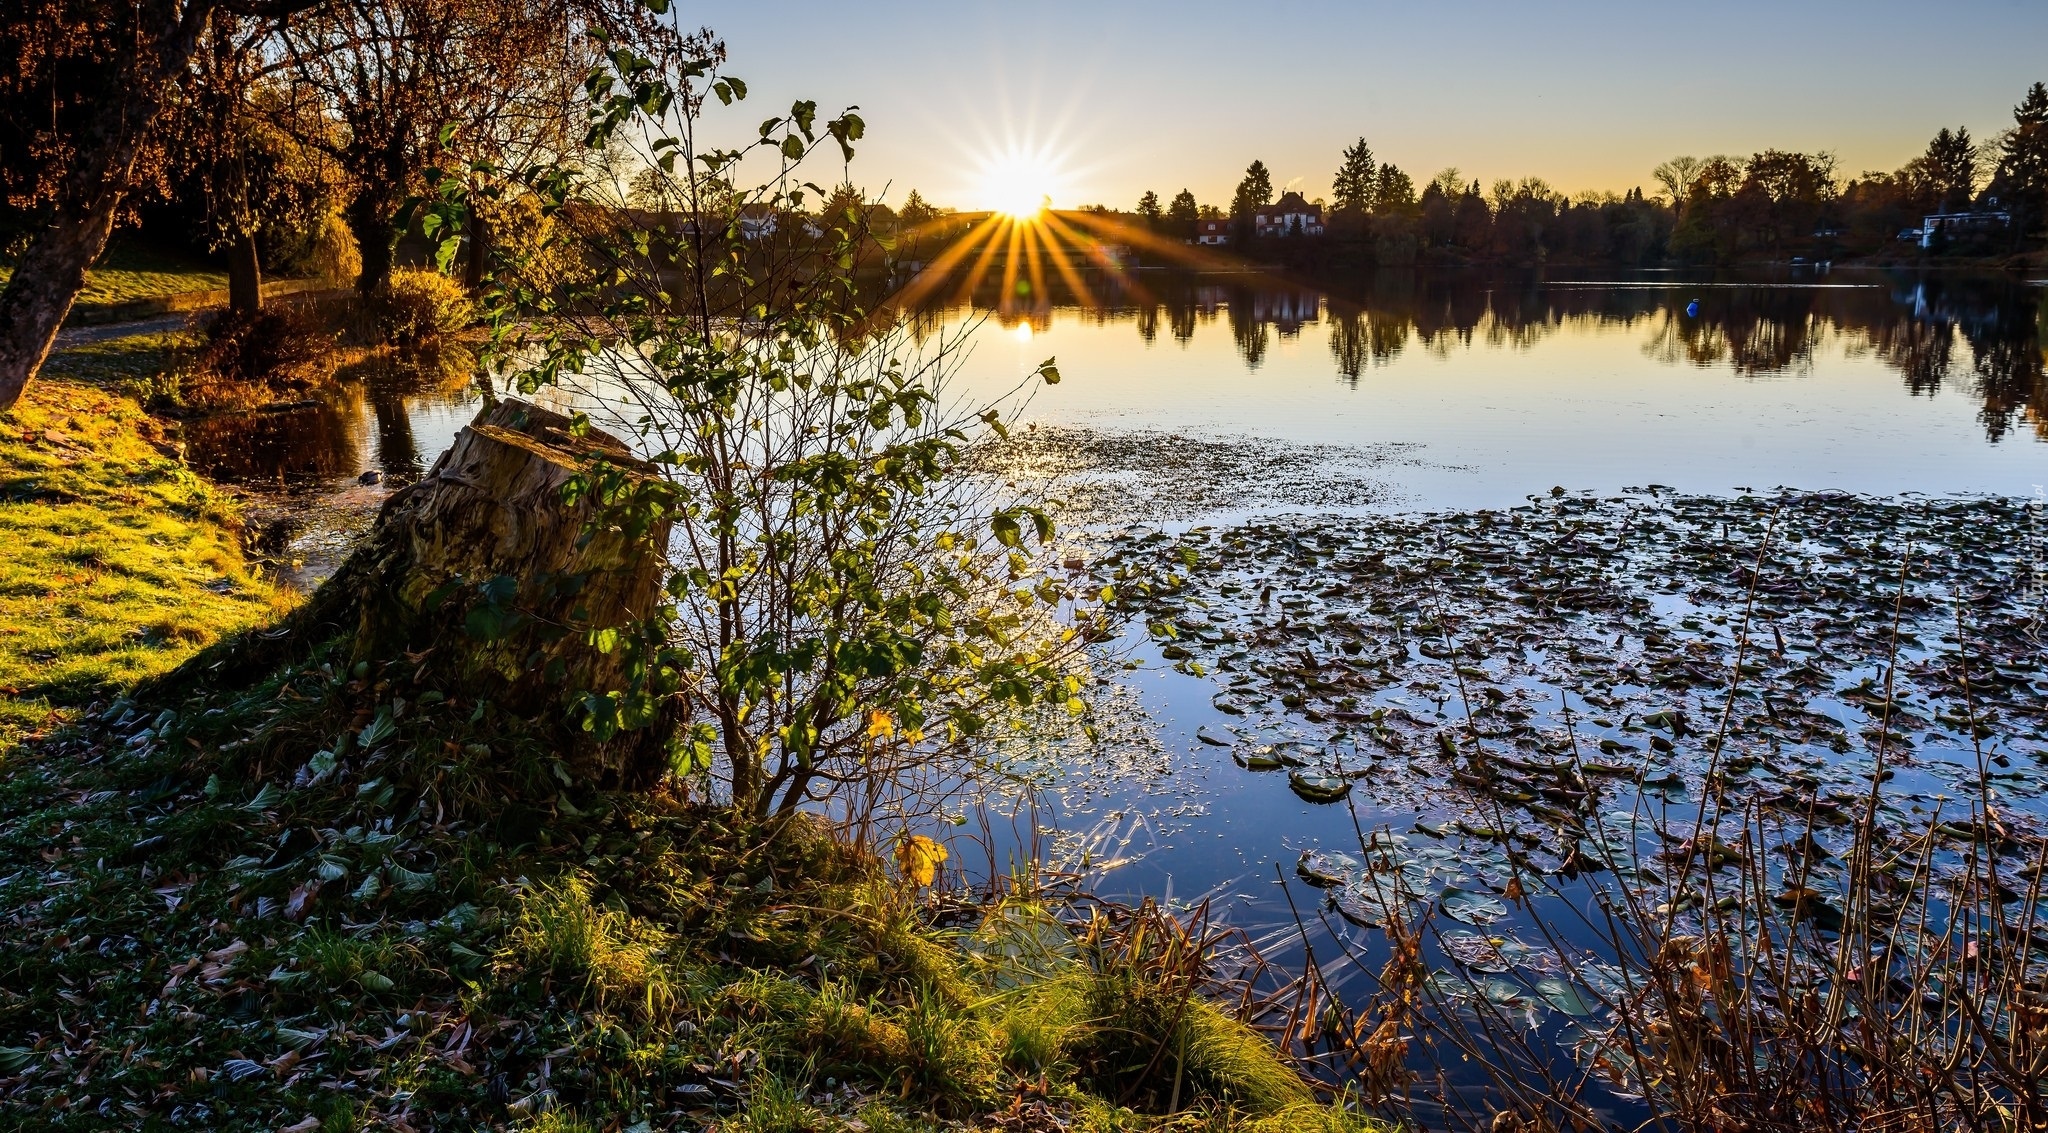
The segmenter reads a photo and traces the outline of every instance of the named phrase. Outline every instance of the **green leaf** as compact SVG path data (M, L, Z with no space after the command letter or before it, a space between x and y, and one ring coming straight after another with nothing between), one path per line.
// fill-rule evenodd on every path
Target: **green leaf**
M991 528L996 538L1002 545L1014 548L1022 547L1021 527L1015 516L1007 513L999 513L991 519Z
M330 774L335 770L338 760L334 752L324 749L315 753L310 759L307 766L309 772L314 779L321 779Z
M1061 380L1061 376L1054 359L1049 358L1038 366L1035 372L1047 385L1057 385Z
M395 722L388 708L380 708L376 717L360 731L357 737L357 747L366 749L372 747L390 737L395 731Z

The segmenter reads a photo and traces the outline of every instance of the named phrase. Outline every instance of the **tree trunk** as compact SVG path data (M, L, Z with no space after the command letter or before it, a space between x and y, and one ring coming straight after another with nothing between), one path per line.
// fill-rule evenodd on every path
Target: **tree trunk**
M233 314L246 316L258 313L262 306L260 261L257 240L252 232L243 232L229 249L229 309Z
M130 185L141 144L159 116L171 77L184 71L213 5L198 1L180 15L176 2L145 0L137 5L138 30L133 81L122 89L108 89L78 141L75 163L62 179L52 220L34 238L0 297L0 412L9 411L43 364L93 262L103 253Z
M356 283L358 295L369 296L381 290L387 283L393 264L393 235L381 192L363 191L351 199L344 210L344 218L358 245L361 267Z
M102 205L77 218L62 218L36 236L0 296L0 413L12 408L29 381L39 372L83 283L86 271L105 249L118 207L118 195L112 195Z
M469 228L464 267L464 285L469 294L476 296L482 292L488 267L489 245L488 221L472 205L469 215Z

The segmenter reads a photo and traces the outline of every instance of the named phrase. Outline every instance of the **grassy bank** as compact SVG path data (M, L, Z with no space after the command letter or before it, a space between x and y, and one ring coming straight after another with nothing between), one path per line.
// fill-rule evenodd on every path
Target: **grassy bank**
M151 682L198 652L201 667L237 653L231 633L274 621L290 603L242 564L230 500L178 464L165 431L128 400L77 382L43 380L0 423L0 670L8 674L0 762L0 1127L57 1129L525 1130L1362 1129L1362 1119L1325 1106L1262 1037L1202 1000L1179 926L1151 911L1083 920L1064 904L1015 888L989 902L907 878L887 854L841 843L806 825L744 829L682 794L607 795L560 787L544 750L500 707L443 696L406 658L372 668L321 651L263 679L208 685L203 667Z
M453 702L412 684L407 663L353 669L318 655L249 690L209 693L167 710L114 705L91 740L80 729L39 745L0 782L0 1118L42 1128L724 1130L1366 1129L1362 1119L1322 1105L1265 1040L1195 995L1170 919L1146 914L1078 921L1032 893L977 904L935 895L882 858L799 823L774 831L729 825L725 811L675 797L561 793L545 800L475 807L539 758L493 706Z
M124 398L69 381L34 382L12 412L0 418L0 537L8 551L0 560L0 746L45 732L78 706L179 663L198 646L277 616L290 599L249 573L240 553L232 501L182 467L163 427Z

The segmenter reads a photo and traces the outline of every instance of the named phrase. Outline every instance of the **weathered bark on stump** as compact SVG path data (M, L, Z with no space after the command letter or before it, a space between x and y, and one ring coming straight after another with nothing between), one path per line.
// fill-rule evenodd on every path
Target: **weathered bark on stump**
M216 686L254 679L309 654L321 642L347 637L353 660L380 662L412 656L435 685L451 695L488 700L555 745L578 781L625 789L652 786L667 769L665 725L623 732L601 744L577 725L570 711L576 695L625 689L623 654L602 654L587 644L588 630L637 624L655 612L665 596L661 554L670 533L665 521L636 541L608 532L584 539L591 506L565 503L564 488L597 457L630 474L657 475L618 440L601 432L571 435L569 418L509 398L481 411L424 478L387 499L373 531L317 591L274 630L249 634L203 652L159 686L204 682Z
M660 729L627 732L601 745L569 722L573 696L624 689L623 654L602 654L586 643L590 629L628 626L651 616L665 596L659 549L667 545L666 523L637 541L609 532L585 538L591 510L587 503L565 504L564 489L597 458L645 476L655 472L617 440L598 431L574 437L566 417L509 399L481 412L424 478L389 500L368 543L350 558L348 575L330 581L355 590L354 658L380 660L432 650L426 663L439 679L492 702L562 741L565 758L579 778L620 786L650 785L665 769Z

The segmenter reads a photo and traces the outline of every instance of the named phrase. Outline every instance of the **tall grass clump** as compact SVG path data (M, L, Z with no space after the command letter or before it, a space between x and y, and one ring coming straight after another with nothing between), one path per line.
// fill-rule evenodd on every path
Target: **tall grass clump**
M407 348L431 347L446 342L476 324L478 309L457 280L433 269L400 269L392 272L387 284L365 302L371 328L379 341Z
M1183 923L1149 900L1134 908L1104 908L1088 923L1079 940L1085 975L1079 994L1084 1023L1067 1054L1107 1097L1153 1112L1177 1112L1187 1100L1199 1097L1239 1104L1256 1113L1271 1113L1310 1099L1301 1076L1275 1059L1270 1041L1209 1002L1211 956L1229 933L1208 927L1205 909Z
M649 1018L663 1017L673 1009L677 997L665 960L673 944L672 935L623 911L594 905L587 880L572 875L555 882L537 884L522 900L519 919L510 939L510 955L520 969L541 971L577 991L592 1004L602 1008L636 1010Z

